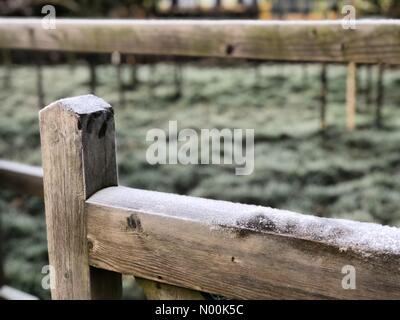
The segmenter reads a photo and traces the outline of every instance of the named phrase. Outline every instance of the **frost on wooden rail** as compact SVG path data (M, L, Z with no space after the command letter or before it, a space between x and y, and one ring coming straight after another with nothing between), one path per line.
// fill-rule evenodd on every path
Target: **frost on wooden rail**
M89 254L91 265L192 289L220 294L236 298L400 298L400 229L391 227L345 220L320 218L271 208L120 187L111 187L99 191L87 200L88 236L91 246ZM341 285L342 269L346 265L353 265L357 272L358 290L344 290Z
M372 254L384 254L400 256L400 228L369 223L340 219L322 218L310 215L306 215L267 207L222 201L151 191L120 187L112 187L99 191L87 201L96 203L98 201L108 206L119 207L138 212L162 215L201 222L208 225L212 228L236 228L244 234L248 231L254 231L264 233L273 233L308 240L323 242L336 247L342 251L353 250L368 256Z

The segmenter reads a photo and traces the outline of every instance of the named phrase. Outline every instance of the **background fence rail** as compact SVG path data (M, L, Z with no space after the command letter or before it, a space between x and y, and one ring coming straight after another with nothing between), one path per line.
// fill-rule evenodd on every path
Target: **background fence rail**
M0 160L0 184L2 187L12 189L25 194L38 196L43 197L43 171L41 167L27 165L15 162L3 160Z
M341 21L248 21L244 20L228 21L160 20L108 20L56 19L56 29L47 30L43 28L41 19L23 19L1 18L0 23L0 48L71 51L82 52L113 52L162 55L207 56L241 58L281 61L339 62L400 64L400 22L396 20L368 20L356 22L354 30L344 28Z
M6 189L10 189L26 195L31 195L43 197L43 171L41 167L37 167L4 160L0 160L0 185ZM15 288L6 285L6 282L4 278L4 272L3 267L4 262L2 240L2 225L0 220L0 299L11 300L37 300L37 297L21 291ZM1 220L1 213L0 218Z
M0 186L6 189L11 189L27 195L33 195L43 197L43 172L42 168L4 160L0 160ZM1 242L3 241L2 236L2 231L1 229L2 225L0 220L0 299L9 300L37 300L37 297L30 294L6 285L4 277L3 262L4 264L3 251L4 249Z

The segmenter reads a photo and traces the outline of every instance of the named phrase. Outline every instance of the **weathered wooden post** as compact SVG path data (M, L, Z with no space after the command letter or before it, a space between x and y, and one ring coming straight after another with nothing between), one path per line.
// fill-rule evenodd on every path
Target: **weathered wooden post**
M355 118L356 108L357 86L357 67L355 62L351 62L348 64L347 77L347 82L346 105L346 113L347 131L351 131L355 129Z
M119 298L121 294L121 274L93 268L88 265L88 252L93 244L88 241L86 233L85 208L85 200L97 191L103 188L118 185L115 150L115 137L113 111L110 105L101 99L91 95L87 95L56 101L39 112L44 178L44 191L49 257L50 264L55 270L55 282L52 292L52 299L105 299Z

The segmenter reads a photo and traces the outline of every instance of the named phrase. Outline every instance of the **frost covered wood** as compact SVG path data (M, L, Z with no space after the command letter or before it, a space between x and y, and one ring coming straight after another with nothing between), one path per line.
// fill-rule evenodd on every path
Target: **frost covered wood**
M323 218L263 207L119 187L110 187L95 193L87 202L88 236L93 246L89 253L91 265L189 288L240 298L400 298L400 229L368 223ZM342 269L346 265L354 266L357 273L357 290L346 290L341 287Z
M100 189L118 184L116 170L115 147L115 137L112 107L101 99L91 95L83 96L56 101L39 112L43 170L44 174L43 180L49 257L50 264L55 270L55 282L51 289L52 299L78 299L119 298L122 284L121 275L103 270L91 268L88 263L88 248L84 210L85 200Z
M337 247L341 250L353 250L368 255L376 253L383 254L400 255L400 228L385 226L372 223L357 222L349 220L324 218L296 213L288 211L253 205L249 205L217 200L212 200L201 198L121 187L111 187L100 191L91 197L88 202L100 202L112 207L120 207L137 212L143 212L151 214L157 214L196 221L215 227L223 227L240 228L244 230L256 231L264 233L269 232L304 239L324 242Z
M366 299L385 298L400 299L400 229L351 221L319 218L271 208L133 189L117 186L113 113L111 107L100 98L88 96L59 100L41 111L40 120L44 176L44 183L50 262L56 269L56 286L53 290L53 298L74 298L118 297L121 287L120 274L132 274L138 277L189 289L213 293L235 298L261 299L270 298L357 298ZM356 271L356 288L349 290L342 287L343 271L348 265ZM167 295L188 297L187 290L172 289Z

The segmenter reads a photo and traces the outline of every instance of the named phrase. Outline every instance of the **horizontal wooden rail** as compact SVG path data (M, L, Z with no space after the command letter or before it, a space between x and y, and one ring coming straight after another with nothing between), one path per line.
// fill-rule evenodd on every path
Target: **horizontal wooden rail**
M56 19L56 29L48 30L42 27L42 19L23 19L1 18L0 23L0 48L73 51L82 52L109 52L118 51L124 53L167 55L230 57L283 61L340 62L400 64L400 20L360 20L355 25L355 30L343 28L342 21L293 21L289 22L273 21L257 21L233 20L219 21L167 20L116 20Z
M145 278L174 285L236 298L356 298L367 299L400 298L400 229L374 224L314 217L269 208L119 187L109 187L96 193L86 201L87 233L89 244L89 262L92 266L122 273L132 274ZM342 288L343 266L354 266L356 273L356 290Z
M0 160L0 185L6 189L11 189L31 195L43 197L43 171L41 167L32 166L4 160Z
M0 160L0 185L5 189L11 189L31 195L43 196L43 172L41 168L4 160ZM4 279L0 279L0 299L7 300L37 300L38 298L30 294L3 284ZM0 269L2 268L2 253L0 249ZM1 229L0 231L0 242L2 241L1 236ZM0 270L0 278L2 275L2 270ZM0 227L1 228L1 222Z

